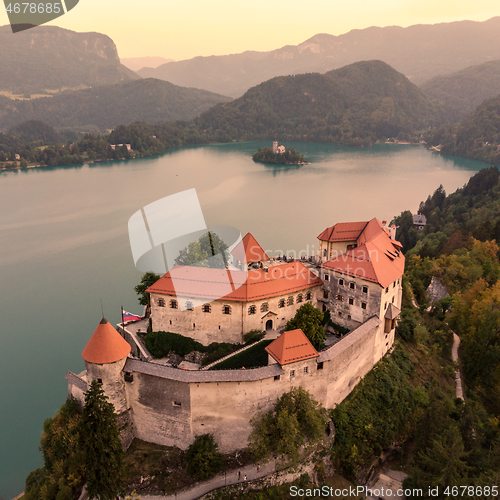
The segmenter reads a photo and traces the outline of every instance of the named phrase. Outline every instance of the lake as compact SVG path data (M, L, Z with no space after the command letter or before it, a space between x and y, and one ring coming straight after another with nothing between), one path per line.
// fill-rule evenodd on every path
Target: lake
M342 221L368 220L374 217L389 221L404 210L416 212L419 204L442 183L448 194L464 185L475 172L490 165L475 161L444 156L413 145L378 145L368 148L355 148L313 143L286 143L302 152L310 164L301 166L269 166L252 162L250 154L269 143L255 142L171 149L160 156L137 160L77 166L32 169L0 173L0 327L2 344L0 350L0 497L7 500L23 491L25 476L32 470L43 465L38 447L43 421L54 414L66 398L67 384L63 377L69 369L77 373L85 368L81 353L101 318L101 298L105 315L113 325L120 321L120 307L135 313L141 313L133 287L140 281L141 274L135 269L130 250L127 225L129 217L142 207L160 198L191 188L196 188L207 224L233 226L245 234L250 230L265 250L272 253L301 252L312 256L317 250L316 236L326 227Z

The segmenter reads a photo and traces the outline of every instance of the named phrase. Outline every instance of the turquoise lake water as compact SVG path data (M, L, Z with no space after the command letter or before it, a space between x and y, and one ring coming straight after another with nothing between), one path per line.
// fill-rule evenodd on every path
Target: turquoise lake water
M207 224L238 227L243 235L250 230L264 248L272 253L301 252L314 255L317 249L316 236L326 227L341 221L369 220L374 217L388 221L406 209L416 212L419 204L442 183L448 194L464 185L475 172L490 165L479 162L440 155L414 145L377 145L370 148L354 148L312 143L286 143L302 152L311 164L302 166L270 166L254 163L249 156L258 148L269 143L256 142L172 149L157 157L131 161L101 163L92 165L49 168L0 173L0 362L0 497L9 500L23 490L26 474L43 464L38 447L43 421L54 414L66 398L67 384L63 377L68 370L78 373L85 367L80 354L101 318L101 298L105 316L113 323L120 321L120 306L134 313L142 312L133 289L142 276L134 267L128 239L127 226L129 217L142 207L158 199L186 189L196 188Z

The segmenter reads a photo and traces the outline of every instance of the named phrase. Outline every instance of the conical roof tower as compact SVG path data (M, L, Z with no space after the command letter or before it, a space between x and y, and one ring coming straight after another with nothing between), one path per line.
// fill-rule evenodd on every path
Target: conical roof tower
M82 357L86 362L96 364L102 364L113 363L128 356L131 350L131 346L125 341L111 324L103 317L86 346L82 353Z

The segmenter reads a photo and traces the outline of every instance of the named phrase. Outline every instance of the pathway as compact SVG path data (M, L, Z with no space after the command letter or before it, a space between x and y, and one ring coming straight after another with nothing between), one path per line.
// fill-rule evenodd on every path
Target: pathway
M241 468L241 479L238 475L238 470L231 470L226 473L220 474L207 481L197 484L190 488L171 495L162 496L150 495L140 495L141 500L195 500L212 491L227 486L241 484L266 477L275 473L276 462L273 460L261 466L258 472L256 466L252 464Z
M462 383L460 371L458 368L455 372L456 390L456 397L464 400L463 393ZM458 349L460 342L459 336L455 333L453 333L452 355L452 359L454 362L458 362Z

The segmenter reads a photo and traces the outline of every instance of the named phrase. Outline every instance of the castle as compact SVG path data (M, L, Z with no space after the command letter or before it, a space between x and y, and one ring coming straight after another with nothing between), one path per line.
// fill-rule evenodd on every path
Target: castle
M223 452L235 451L245 445L251 430L250 420L259 413L271 410L277 398L295 386L301 386L328 409L341 402L393 345L396 322L401 308L404 261L400 243L395 240L395 228L373 219L367 222L339 223L326 229L318 236L320 249L313 266L300 262L283 262L270 260L250 233L243 239L238 258L234 258L235 270L246 268L245 278L224 295L220 293L224 272L234 280L237 271L204 269L198 279L184 268L186 280L177 282L174 290L169 272L148 289L151 299L151 319L154 330L176 331L206 344L213 341L240 342L244 333L251 329L280 331L302 303L309 301L322 311L329 311L334 322L349 329L349 333L332 345L317 353L301 330L284 332L266 348L269 360L267 366L253 369L225 370L186 370L141 360L136 355L142 348L125 326L120 333L103 318L82 353L86 370L78 375L68 371L68 392L82 403L88 386L92 380L99 380L118 415L125 447L135 437L150 442L186 449L198 434L212 433ZM194 286L192 280L210 280L210 286ZM178 306L180 301L189 302L182 311Z

